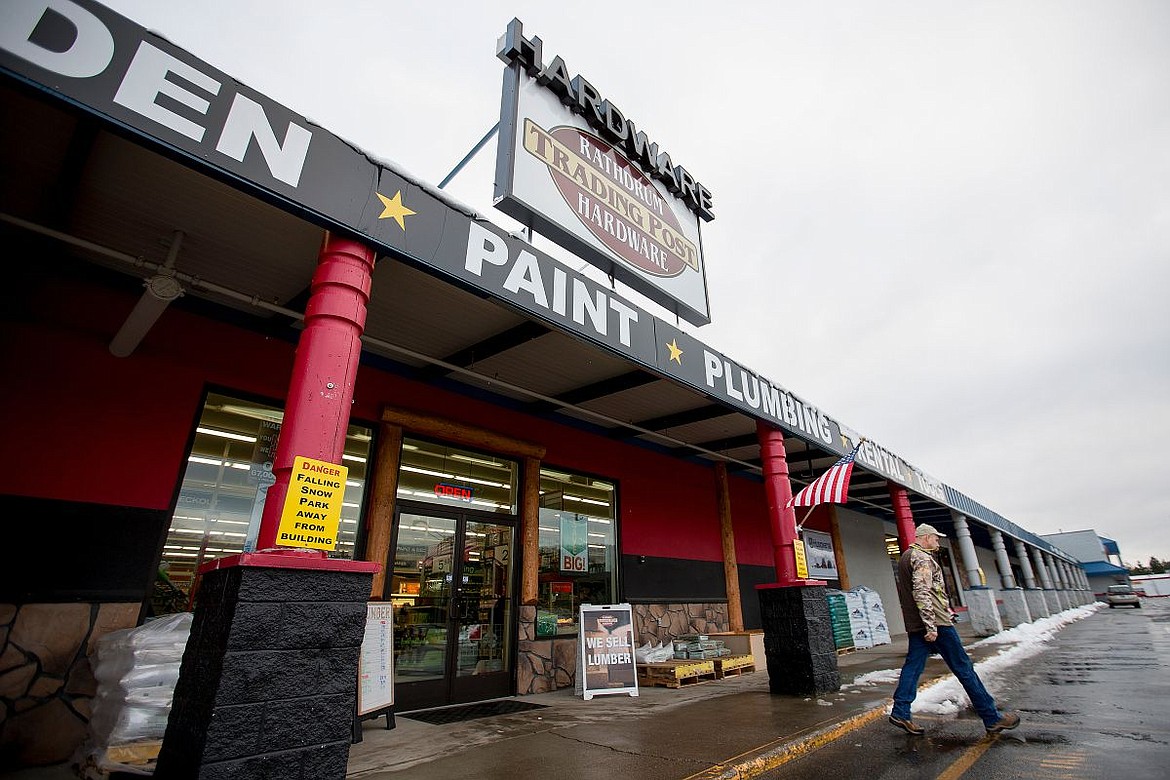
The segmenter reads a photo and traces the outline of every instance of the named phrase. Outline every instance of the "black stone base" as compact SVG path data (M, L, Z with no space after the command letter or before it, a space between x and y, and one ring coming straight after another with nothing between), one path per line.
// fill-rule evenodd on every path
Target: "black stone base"
M840 687L840 678L828 604L824 585L810 586L772 587L758 587L770 691L774 694L809 696L837 691Z
M359 654L372 578L369 572L332 571L237 566L204 573L193 623L155 776L164 779L236 780L324 780L345 778L355 710Z

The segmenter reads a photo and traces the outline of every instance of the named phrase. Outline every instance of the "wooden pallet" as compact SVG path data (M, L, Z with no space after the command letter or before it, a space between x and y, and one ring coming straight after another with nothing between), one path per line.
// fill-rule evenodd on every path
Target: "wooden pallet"
M688 685L698 684L716 679L715 665L713 660L678 660L639 665L638 670L639 684L648 687L655 686L659 687L678 688Z
M714 659L716 678L721 679L730 676L738 676L756 671L753 655L739 655L737 656L728 656Z
M838 656L846 655L855 652L857 648L852 646L848 647L838 648L836 652Z
M151 740L110 746L106 750L106 758L112 762L129 765L145 766L155 761L158 757L163 740Z

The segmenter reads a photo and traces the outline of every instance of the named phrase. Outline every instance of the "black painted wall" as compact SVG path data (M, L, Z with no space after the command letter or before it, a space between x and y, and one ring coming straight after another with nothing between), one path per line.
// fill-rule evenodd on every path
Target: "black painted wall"
M625 600L634 603L656 602L669 603L726 602L727 596L722 562L703 561L649 556L623 555L622 560L622 578ZM769 566L751 566L739 565L738 572L745 629L758 629L762 627L759 602L755 585L775 582L775 570Z
M0 602L15 603L91 601L98 602L143 602L156 577L156 568L169 523L168 512L160 510L4 495L0 499L0 515L4 528L4 546L7 560L0 567Z

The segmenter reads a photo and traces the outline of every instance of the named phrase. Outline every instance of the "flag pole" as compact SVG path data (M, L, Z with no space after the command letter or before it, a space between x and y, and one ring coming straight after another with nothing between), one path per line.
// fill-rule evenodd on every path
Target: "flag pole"
M805 523L809 518L817 505L814 504L800 521L796 525L795 529L797 534L801 532ZM868 440L866 436L860 436L852 451L857 451L864 442Z
M802 530L804 525L811 515L816 508L815 506L809 508L808 512L804 516L802 520L797 524L796 529L799 534Z

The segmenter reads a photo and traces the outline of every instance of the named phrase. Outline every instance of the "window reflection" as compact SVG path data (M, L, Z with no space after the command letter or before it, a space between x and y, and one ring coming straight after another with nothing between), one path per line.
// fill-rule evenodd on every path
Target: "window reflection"
M514 515L517 508L517 467L515 461L407 437L403 441L397 495L403 499Z
M611 604L616 596L616 486L612 482L550 469L542 469L540 473L539 545L540 549L537 624L537 636L571 635L577 633L577 617L580 604Z
M284 412L276 407L212 393L207 396L187 461L177 503L165 543L153 607L155 615L185 609L196 571L203 562L254 549L268 488L274 481L271 469ZM353 559L372 437L370 429L352 424L348 429L342 463L350 469L343 500L337 547L329 557Z

